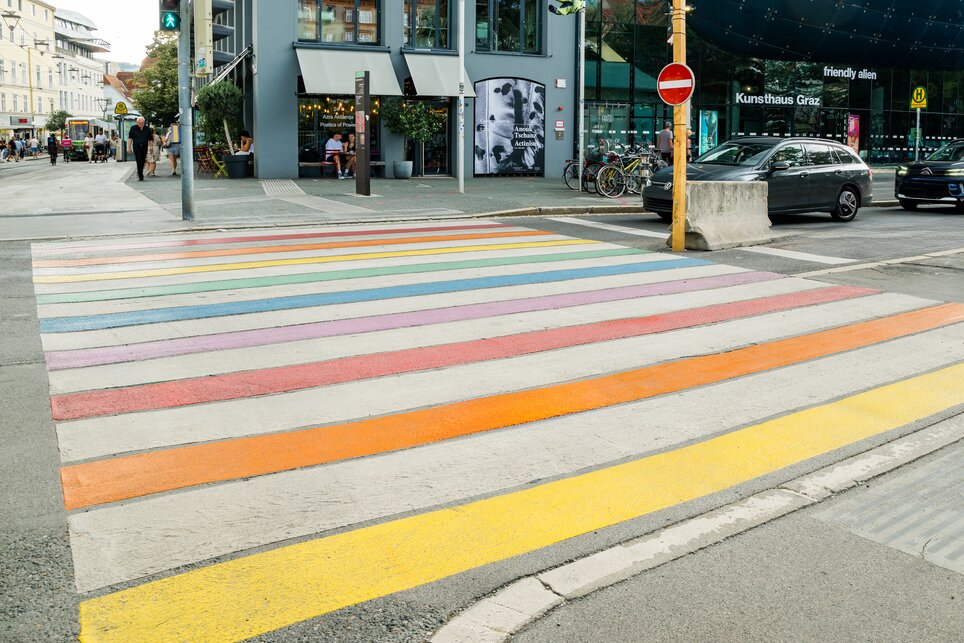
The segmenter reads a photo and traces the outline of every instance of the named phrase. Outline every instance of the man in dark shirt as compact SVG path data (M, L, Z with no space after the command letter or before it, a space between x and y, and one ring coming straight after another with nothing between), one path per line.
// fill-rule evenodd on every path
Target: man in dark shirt
M136 122L135 126L131 127L128 140L128 151L133 153L135 158L137 173L140 181L144 181L144 169L149 142L153 140L154 134L152 128L145 125L145 118L139 117Z

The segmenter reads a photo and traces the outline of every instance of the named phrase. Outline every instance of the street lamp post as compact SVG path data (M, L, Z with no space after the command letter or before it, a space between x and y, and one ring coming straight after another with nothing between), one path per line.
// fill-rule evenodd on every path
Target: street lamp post
M458 182L458 193L464 193L464 122L465 100L465 73L464 69L465 57L464 29L465 15L465 0L459 0L458 7L458 32L457 39L459 74L459 88L457 110L457 142L456 167Z

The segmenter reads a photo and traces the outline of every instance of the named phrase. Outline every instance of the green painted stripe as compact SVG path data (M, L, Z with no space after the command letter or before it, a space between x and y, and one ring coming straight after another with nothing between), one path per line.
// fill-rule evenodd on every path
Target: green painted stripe
M647 254L651 251L628 248L543 255L530 255L396 266L332 271L328 272L283 275L272 277L245 278L162 286L68 293L38 294L37 304L74 303L150 297L296 284L415 273L425 273L496 266L544 263L638 254Z

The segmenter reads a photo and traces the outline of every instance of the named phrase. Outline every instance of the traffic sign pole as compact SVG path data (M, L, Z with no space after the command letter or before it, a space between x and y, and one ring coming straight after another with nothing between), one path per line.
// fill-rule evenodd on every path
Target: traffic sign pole
M674 106L674 160L673 188L672 241L672 252L682 252L685 248L686 186L686 171L687 167L686 146L688 138L686 134L688 102L683 102ZM686 65L685 0L673 0L672 24L673 28L673 58L675 63Z
M182 221L194 221L194 183L193 140L193 110L191 96L191 16L192 4L191 0L182 0L180 4L180 22L183 27L179 33L178 46L178 72L180 124L182 207Z
M915 152L915 162L919 160L919 156L921 127L921 107L916 109Z

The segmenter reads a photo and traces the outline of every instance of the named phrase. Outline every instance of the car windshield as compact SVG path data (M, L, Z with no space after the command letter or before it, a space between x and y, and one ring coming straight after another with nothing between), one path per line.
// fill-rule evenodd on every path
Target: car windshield
M752 166L758 164L767 153L774 147L773 143L758 142L748 143L730 142L713 149L698 157L694 162L702 164L737 166Z
M931 161L959 161L964 160L964 144L952 144L944 147L931 154L926 160Z

